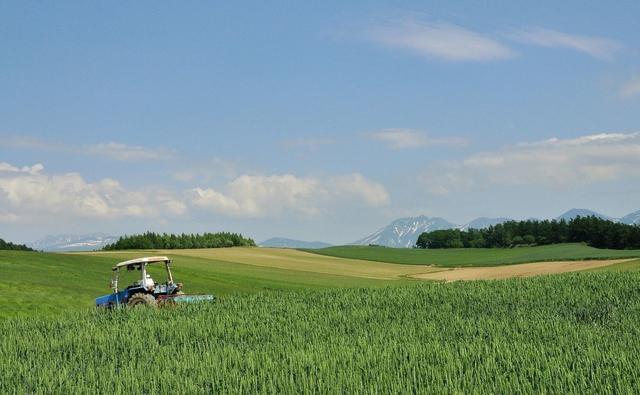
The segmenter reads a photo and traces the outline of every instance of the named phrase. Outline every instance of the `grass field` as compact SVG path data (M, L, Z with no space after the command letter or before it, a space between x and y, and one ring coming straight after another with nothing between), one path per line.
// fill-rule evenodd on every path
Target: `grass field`
M392 261L409 260L411 264L387 263L314 254L301 251L280 249L248 248L80 253L74 254L55 254L28 252L0 251L0 296L0 317L12 316L53 315L75 310L90 309L94 304L94 298L110 292L111 267L118 261L146 255L169 255L174 261L175 280L185 283L185 292L210 293L221 296L237 293L252 293L268 290L308 290L329 288L394 286L415 284L422 275L445 270L456 263L462 266L486 266L489 262L508 263L514 250L489 251L485 250L467 250L427 251L345 247L323 250L323 253L347 251L353 256L363 258L353 252L380 252L380 257L373 255L376 259L388 258ZM521 260L523 256L552 259L569 256L596 257L599 251L578 245L565 245L560 248L539 247L519 250ZM427 258L434 266L416 265L418 257ZM640 265L638 261L624 264L630 269ZM161 272L151 272L157 280L164 278ZM633 251L615 251L621 254L633 255Z
M640 257L640 250L617 250L597 249L581 244L557 244L545 246L504 249L497 248L487 249L439 249L435 250L415 249L402 249L381 247L359 246L341 246L305 251L321 255L339 257L350 259L359 259L413 265L432 265L445 267L488 266L531 262L569 260L604 259L611 259Z
M416 393L637 393L640 389L636 366L640 353L640 286L640 258L602 267L590 261L591 272L503 280L442 283L406 278L416 273L439 274L469 270L530 269L525 265L503 265L520 261L634 256L638 251L600 251L576 244L511 250L464 250L426 251L343 247L320 251L349 255L345 258L291 250L252 248L109 252L62 254L0 251L0 393L130 393L134 392L159 393ZM174 308L106 311L92 309L94 297L109 292L110 269L116 262L143 255L169 255L173 260L176 279L185 283L186 291L213 293L219 297L215 302ZM389 259L392 263L361 259L371 252L376 260ZM552 262L551 266L571 263ZM159 270L152 275L159 281Z
M512 280L448 283L421 282L410 287L274 292L228 296L215 303L177 309L76 312L56 317L0 320L0 392L9 393L231 393L639 393L640 387L637 372L640 347L638 323L640 318L640 273L636 272L568 274Z
M265 250L272 261L280 257L293 263L287 268L264 266L265 259L260 249L235 249L159 251L77 254L59 254L28 252L0 251L0 271L2 278L0 282L0 316L55 314L94 307L94 298L110 292L111 267L119 261L146 255L165 254L174 259L173 271L177 281L185 283L185 291L194 293L198 292L225 295L236 293L251 293L267 290L301 290L342 287L363 287L405 283L411 281L396 278L394 273L375 262L352 261L308 254L291 250ZM399 275L403 273L402 266L389 264ZM309 260L295 259L291 255L309 256ZM308 271L310 266L319 266L318 271L312 273ZM155 279L163 278L160 273L154 274ZM251 250L257 255L252 258Z

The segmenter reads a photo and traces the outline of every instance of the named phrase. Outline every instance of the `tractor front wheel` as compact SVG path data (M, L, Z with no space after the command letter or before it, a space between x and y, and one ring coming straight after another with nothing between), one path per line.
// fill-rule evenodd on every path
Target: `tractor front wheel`
M153 308L157 307L157 301L152 295L141 293L136 293L130 298L127 304L128 306L133 307L144 306Z

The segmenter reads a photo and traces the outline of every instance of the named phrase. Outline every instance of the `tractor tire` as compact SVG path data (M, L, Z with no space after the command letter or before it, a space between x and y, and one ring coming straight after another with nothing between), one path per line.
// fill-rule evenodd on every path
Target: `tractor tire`
M146 307L157 308L157 301L152 295L141 293L137 293L128 299L127 306L132 307Z

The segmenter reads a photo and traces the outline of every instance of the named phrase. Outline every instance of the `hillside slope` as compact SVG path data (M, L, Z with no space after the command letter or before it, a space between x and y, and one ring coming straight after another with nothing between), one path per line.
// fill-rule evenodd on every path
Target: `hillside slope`
M427 249L404 249L380 247L358 246L342 246L308 251L312 253L344 258L418 265L433 265L446 267L487 266L543 261L602 259L631 258L640 257L640 250L616 250L598 249L581 244L568 243L533 247L505 248Z
M120 261L147 255L167 255L174 260L173 270L176 281L184 283L186 293L202 292L223 295L238 293L251 293L269 290L285 290L390 285L404 283L396 277L404 273L399 265L388 264L388 269L381 270L378 262L363 265L363 261L354 261L305 253L295 250L287 250L252 248L215 249L79 253L70 254L8 251L0 251L0 271L2 278L0 285L0 299L0 316L54 314L72 310L80 310L94 307L94 297L110 293L111 266ZM165 281L166 275L161 267L152 267L150 271L156 281ZM125 273L126 278L133 282L133 274Z

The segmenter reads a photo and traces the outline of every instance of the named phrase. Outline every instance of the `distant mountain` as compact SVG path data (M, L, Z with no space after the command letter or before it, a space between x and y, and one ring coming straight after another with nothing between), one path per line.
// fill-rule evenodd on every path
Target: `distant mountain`
M603 219L607 220L618 221L618 219L610 217L600 213L591 210L585 209L574 209L576 208L569 210L556 218L558 220L565 219L563 220L567 221L571 220L579 216L583 217L594 216Z
M414 246L420 234L424 232L456 228L465 231L469 229L482 229L512 220L512 219L504 217L493 218L485 217L480 217L475 219L464 225L457 225L439 217L418 216L398 219L374 233L350 244L357 245L367 245L372 244L390 247L403 248L410 248ZM636 224L640 225L640 210L629 214L619 219L607 216L588 209L571 209L556 218L557 220L564 219L568 221L578 216L595 216L602 219L625 223L626 224ZM533 217L528 219L535 220Z
M58 235L52 235L28 244L28 246L36 250L56 252L67 251L85 251L98 250L105 246L118 240L118 237L108 235L101 233L93 233L95 234L77 235L64 234Z
M640 225L640 210L634 212L624 216L624 217L620 218L620 222L624 223L625 224L636 225Z
M410 217L397 219L390 224L382 228L373 234L352 243L356 245L367 245L372 244L392 247L409 248L414 246L420 234L424 232L439 230L456 228L458 226L442 218L436 217L419 216L417 217Z
M259 243L259 247L285 248L296 248L317 249L322 248L329 247L332 245L327 243L316 241L304 241L292 239L278 237L274 237Z
M459 227L460 230L477 229L483 229L512 220L510 218L502 217L497 218L479 217L468 223Z

